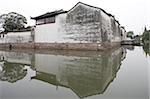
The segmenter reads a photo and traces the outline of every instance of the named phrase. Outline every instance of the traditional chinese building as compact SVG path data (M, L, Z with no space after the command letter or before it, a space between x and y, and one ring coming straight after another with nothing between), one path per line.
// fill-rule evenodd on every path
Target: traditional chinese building
M120 42L124 37L125 39L125 29L121 27L119 23L115 18L114 16L110 14L103 10L103 9L86 4L79 2L72 8L68 11L59 10L57 11L47 13L36 17L33 17L31 18L36 20L35 37L35 43L98 43L109 42L111 43L116 42Z

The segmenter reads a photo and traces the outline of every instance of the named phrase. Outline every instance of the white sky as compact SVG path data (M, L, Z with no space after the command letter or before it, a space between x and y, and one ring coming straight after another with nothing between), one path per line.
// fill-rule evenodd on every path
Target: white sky
M93 6L99 7L103 9L107 12L113 14L111 15L115 15L116 19L119 20L120 24L125 27L127 31L132 30L136 33L134 34L141 34L141 33L146 25L149 30L150 28L150 12L148 14L148 9L150 10L150 6L147 6L150 4L150 0L80 0L80 2L86 3ZM67 10L71 9L79 0L1 0L0 5L0 14L8 13L13 11L23 15L28 19L28 25L34 25L34 21L32 20L30 20L30 16L34 17L42 14L56 10L62 9Z

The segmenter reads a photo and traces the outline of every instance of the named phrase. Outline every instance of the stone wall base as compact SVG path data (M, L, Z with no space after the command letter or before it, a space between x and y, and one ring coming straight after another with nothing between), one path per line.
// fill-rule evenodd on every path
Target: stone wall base
M114 48L119 47L122 45L119 43L102 43L104 44L98 43L6 43L4 44L0 44L0 49L4 49L8 50L9 48L9 50L16 49L39 49L54 50L94 50L92 51L101 50L108 50Z

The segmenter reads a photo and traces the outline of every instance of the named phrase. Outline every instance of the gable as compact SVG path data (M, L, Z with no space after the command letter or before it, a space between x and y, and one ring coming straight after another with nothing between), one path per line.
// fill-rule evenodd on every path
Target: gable
M68 14L79 11L80 10L87 12L93 11L98 10L96 11L101 10L95 7L93 7L89 5L79 2L80 3L78 3L72 8L68 11Z
M98 22L100 19L100 9L91 7L85 4L79 3L78 4L74 6L71 10L68 11L67 16L67 22L68 20L67 24L69 22L76 23L79 24L77 23L81 24L79 23L85 24L83 23Z

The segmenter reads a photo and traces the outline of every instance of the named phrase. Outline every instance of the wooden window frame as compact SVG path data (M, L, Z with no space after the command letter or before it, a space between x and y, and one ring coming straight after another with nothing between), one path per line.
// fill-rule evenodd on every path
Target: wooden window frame
M41 25L46 24L55 23L56 21L55 22L56 18L55 16L53 17L51 17L44 18L43 22L44 20L44 22L37 24L37 19L36 21L36 25ZM46 22L46 19L48 18L54 18L54 21L48 22ZM39 18L39 20L40 20L40 19Z

